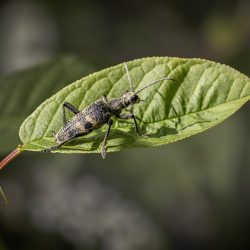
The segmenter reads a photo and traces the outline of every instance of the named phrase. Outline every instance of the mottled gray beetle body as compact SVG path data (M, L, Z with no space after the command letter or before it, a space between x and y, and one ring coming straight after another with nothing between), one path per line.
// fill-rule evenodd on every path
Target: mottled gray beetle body
M108 124L108 128L105 135L102 145L101 155L104 159L106 155L106 147L107 141L113 121L110 117L114 116L121 119L133 119L135 127L136 133L141 136L138 127L135 116L134 116L133 112L121 114L122 110L128 107L140 102L140 100L137 94L148 87L154 84L164 80L174 80L167 78L163 78L150 83L135 92L129 75L128 69L125 63L125 68L127 76L131 91L126 91L121 97L112 99L108 102L105 96L104 96L95 102L86 107L83 111L80 111L68 102L63 103L63 116L64 124L62 128L55 134L55 138L58 145L53 146L47 149L43 150L43 152L50 152L59 148L64 144L69 141L76 137L83 136L101 127L105 124ZM66 108L76 115L70 120L67 122L65 113L65 108Z
M109 106L105 102L104 103L103 98L86 107L86 108L82 111L78 113L70 120L64 124L64 125L58 132L55 136L57 142L59 143L63 143L73 138L85 135L102 126L107 123L111 116L111 110Z

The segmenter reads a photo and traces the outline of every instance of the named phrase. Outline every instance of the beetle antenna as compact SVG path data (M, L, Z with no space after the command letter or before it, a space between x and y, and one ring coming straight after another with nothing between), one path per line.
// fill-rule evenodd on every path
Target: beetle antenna
M127 63L124 63L126 73L129 85L130 85L130 89L133 93L134 91L134 87L133 87L131 79L129 73L127 65Z
M161 81L168 80L176 81L174 79L168 78L161 78L161 79L154 81L141 88L134 93L136 94L149 87Z

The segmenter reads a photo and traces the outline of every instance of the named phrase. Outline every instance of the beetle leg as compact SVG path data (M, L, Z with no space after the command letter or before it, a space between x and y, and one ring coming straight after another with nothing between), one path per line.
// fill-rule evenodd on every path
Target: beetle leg
M141 134L139 130L139 127L137 123L135 115L132 113L129 113L125 114L120 114L116 117L118 118L127 120L128 119L133 119L135 127L136 132L138 136L149 136L146 134Z
M173 108L174 114L177 118L177 122L175 122L175 127L177 130L178 125L181 121L180 117L176 111L173 105L171 104L170 108L171 106L172 110Z
M63 142L57 145L49 147L49 148L41 150L41 151L46 153L49 152L53 151L60 148L62 145L69 141L70 140Z
M110 131L111 127L113 123L113 121L111 118L108 122L108 126L109 126L106 132L102 145L101 154L103 158L103 160L106 156L107 152L106 147L107 141Z
M67 121L65 112L65 108L66 108L70 111L75 114L78 114L80 111L71 104L67 102L64 102L62 107L63 111L63 121L65 125Z

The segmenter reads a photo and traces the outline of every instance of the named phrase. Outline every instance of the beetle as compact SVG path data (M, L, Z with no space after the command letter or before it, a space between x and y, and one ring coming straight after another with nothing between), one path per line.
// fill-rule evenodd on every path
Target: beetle
M106 97L107 96L103 96L95 102L91 104L81 111L68 102L64 102L62 106L63 120L64 125L61 128L55 135L55 139L58 144L48 148L41 151L46 152L50 152L58 149L63 145L68 142L77 137L83 136L88 134L94 130L98 129L104 125L104 124L108 124L108 128L105 134L102 145L101 154L104 159L107 153L106 145L113 121L111 118L113 116L117 118L126 120L129 119L133 119L134 124L136 133L140 136L144 136L139 130L135 115L134 116L133 111L129 113L121 114L122 110L128 107L138 103L142 101L137 94L147 88L161 81L168 80L174 81L174 79L166 78L162 78L152 82L143 87L136 91L134 90L131 79L129 73L127 64L125 63L124 65L128 81L130 87L130 91L125 91L121 97L112 99L109 102ZM65 111L65 107L74 114L73 118L67 121Z

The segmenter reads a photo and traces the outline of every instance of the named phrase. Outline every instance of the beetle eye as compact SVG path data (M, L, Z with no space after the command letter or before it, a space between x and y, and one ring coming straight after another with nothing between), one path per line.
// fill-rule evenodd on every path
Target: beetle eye
M131 102L134 103L138 100L138 96L137 95L133 95L131 98Z

